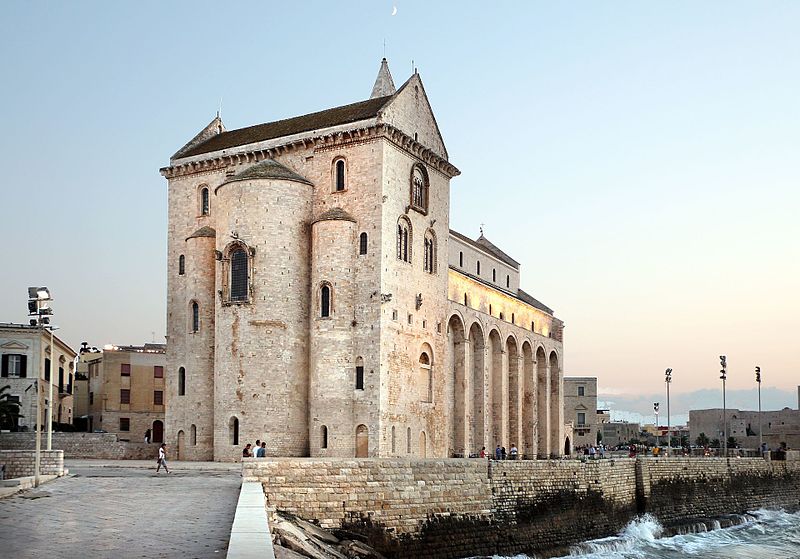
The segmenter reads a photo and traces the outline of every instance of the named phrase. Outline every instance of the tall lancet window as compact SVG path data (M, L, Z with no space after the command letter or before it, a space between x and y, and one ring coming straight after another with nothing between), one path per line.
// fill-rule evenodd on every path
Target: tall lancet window
M248 258L246 250L242 247L236 247L230 253L230 276L230 301L235 302L248 301Z
M422 164L415 164L412 169L411 178L411 207L426 214L428 208L429 182L427 172Z

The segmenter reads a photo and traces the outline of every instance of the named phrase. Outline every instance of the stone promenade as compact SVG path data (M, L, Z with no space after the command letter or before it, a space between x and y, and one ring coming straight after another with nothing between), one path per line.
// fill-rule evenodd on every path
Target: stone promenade
M71 471L69 476L0 500L0 557L19 558L172 558L224 558L241 484L240 464L211 463L170 463L171 474L155 473L155 461L119 461L67 460L65 466Z

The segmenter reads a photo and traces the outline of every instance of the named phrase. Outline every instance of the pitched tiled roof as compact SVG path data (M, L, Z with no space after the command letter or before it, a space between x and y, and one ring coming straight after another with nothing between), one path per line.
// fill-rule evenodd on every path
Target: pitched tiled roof
M521 289L518 289L517 297L524 302L549 314L554 315L554 311L530 295Z
M224 184L239 181L261 179L269 179L290 180L305 183L310 185L312 184L309 180L273 159L266 159L258 163L227 179Z
M516 268L519 268L519 263L492 243L481 234L479 238L474 242L484 247L491 253L502 261Z
M476 240L474 240L458 232L451 229L450 234L480 250L493 256L516 269L519 269L519 263L489 241L482 235Z
M363 120L377 116L378 112L389 100L392 96L384 96L301 116L224 132L219 134L180 154L181 157L188 157L291 135L304 132L321 129Z

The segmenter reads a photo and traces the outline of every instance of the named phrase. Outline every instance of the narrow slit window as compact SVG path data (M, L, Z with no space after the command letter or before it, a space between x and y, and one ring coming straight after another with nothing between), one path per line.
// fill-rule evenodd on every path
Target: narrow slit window
M367 245L368 237L366 232L361 232L359 239L359 255L367 255Z
M320 298L320 316L325 318L330 316L330 307L331 297L330 286L324 284L321 289Z
M343 159L338 159L335 164L335 189L337 192L344 191L346 186L345 181L345 163Z

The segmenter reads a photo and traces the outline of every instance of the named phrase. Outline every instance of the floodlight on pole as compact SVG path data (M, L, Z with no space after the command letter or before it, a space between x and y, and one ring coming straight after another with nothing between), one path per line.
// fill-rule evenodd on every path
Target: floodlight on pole
M727 423L726 400L726 389L727 367L726 355L719 355L721 369L720 371L723 389L723 456L727 457Z
M763 446L762 427L761 404L761 371L760 366L756 366L755 371L756 381L758 385L758 408L759 430L759 452L763 458L764 453Z
M657 402L653 403L655 418L656 441L656 445L658 448L660 441L660 434L658 422L659 406L661 405Z
M53 311L49 304L52 300L48 287L28 287L28 315L36 318L31 320L31 325L38 326L43 330L48 328ZM37 403L35 443L35 468L34 485L38 488L40 481L41 451L41 440L42 416L40 383L38 378L36 383L36 399ZM52 327L50 327L51 375L49 386L48 431L48 450L51 450L52 438L52 362L54 358L53 337ZM46 366L43 358L42 369ZM47 375L41 375L41 379Z
M666 395L667 399L667 436L668 440L667 451L667 456L671 455L670 454L671 446L671 433L670 410L670 392L669 390L672 378L672 368L667 368L665 372Z

